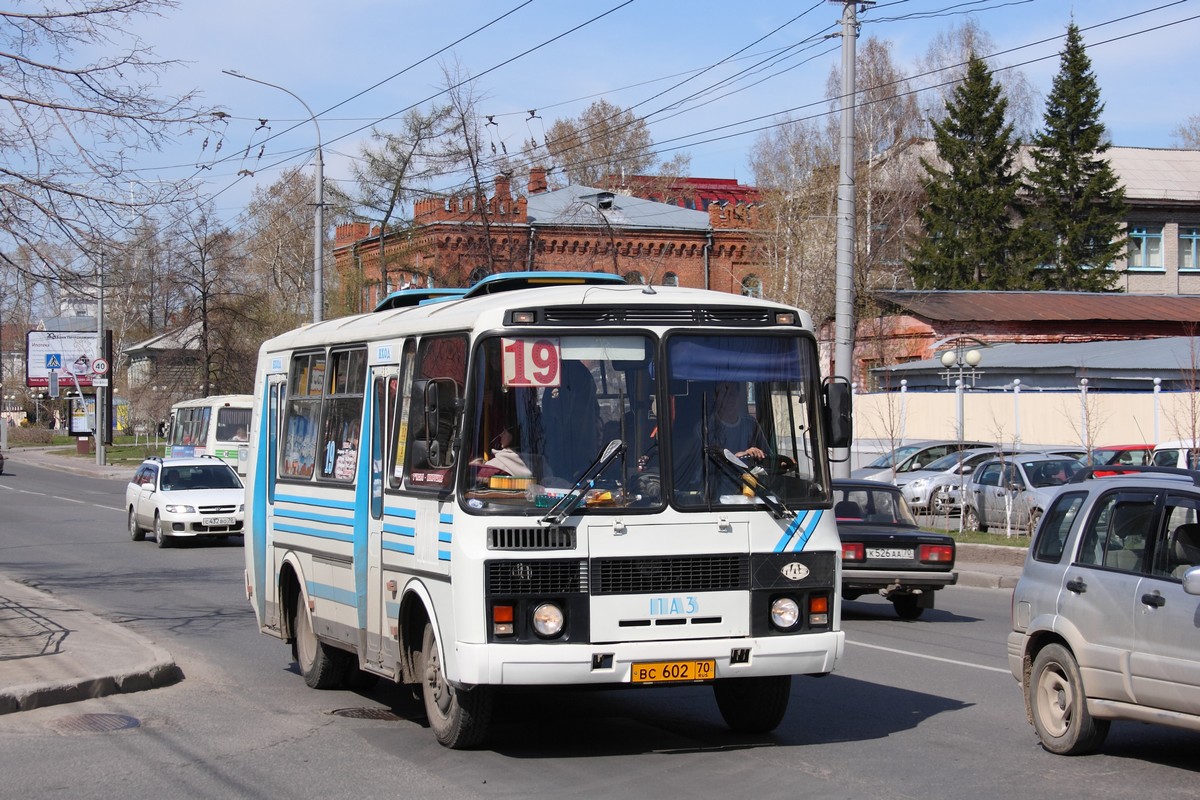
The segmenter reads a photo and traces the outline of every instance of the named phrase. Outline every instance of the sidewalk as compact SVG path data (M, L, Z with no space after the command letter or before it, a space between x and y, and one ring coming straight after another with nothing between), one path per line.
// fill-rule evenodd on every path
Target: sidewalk
M130 692L171 685L184 677L169 653L131 630L103 619L58 598L0 575L0 714L124 692ZM1019 577L1025 550L1000 546L963 544L958 546L958 586L1011 588ZM131 468L99 466L85 458L55 455L44 450L18 449L5 451L15 472L24 463L96 477L129 478Z

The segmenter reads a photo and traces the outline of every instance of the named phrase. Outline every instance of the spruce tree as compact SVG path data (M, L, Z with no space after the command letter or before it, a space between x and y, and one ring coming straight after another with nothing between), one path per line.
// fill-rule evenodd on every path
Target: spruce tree
M1044 130L1036 135L1030 152L1033 162L1027 185L1028 215L1027 232L1035 261L1041 266L1036 272L1040 287L1076 291L1112 291L1118 274L1109 268L1125 247L1122 225L1126 212L1124 191L1105 155L1111 145L1099 115L1103 112L1099 88L1077 26L1073 23L1068 26L1066 43L1044 116Z
M1004 120L1008 102L982 60L972 54L964 81L956 87L946 105L947 116L941 121L931 121L939 165L921 159L926 172L926 203L918 211L923 234L910 251L909 266L916 287L927 289L1025 289L1028 271L1017 246L1015 209L1021 179L1014 166L1016 154L1012 125Z

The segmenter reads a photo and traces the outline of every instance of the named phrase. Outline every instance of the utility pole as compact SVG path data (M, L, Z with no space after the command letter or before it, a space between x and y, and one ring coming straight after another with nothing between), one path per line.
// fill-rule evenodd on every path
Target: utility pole
M854 277L856 230L855 131L856 79L855 75L857 27L856 7L858 3L853 0L829 0L842 3L842 73L839 181L838 185L835 302L835 376L852 385L854 381L853 357L856 322L854 307ZM834 461L832 467L834 477L850 477L850 452L845 452L844 457ZM864 8L873 2L862 2Z

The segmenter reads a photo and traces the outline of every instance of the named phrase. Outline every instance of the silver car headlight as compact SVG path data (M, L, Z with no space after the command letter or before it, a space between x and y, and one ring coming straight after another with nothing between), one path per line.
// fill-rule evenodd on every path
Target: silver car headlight
M194 507L189 505L175 504L168 504L164 506L164 510L169 513L176 514L192 514L196 513Z
M911 481L908 485L911 490L915 492L923 489L928 483L928 479L918 479Z

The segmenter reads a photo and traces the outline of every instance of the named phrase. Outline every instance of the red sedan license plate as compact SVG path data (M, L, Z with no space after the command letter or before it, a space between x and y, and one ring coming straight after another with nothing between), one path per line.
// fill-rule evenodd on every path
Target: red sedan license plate
M914 554L913 550L908 548L866 548L866 555L868 558L889 559L912 559Z
M715 665L713 660L695 660L656 662L635 663L632 668L632 683L640 683L672 682L709 680L715 678Z

